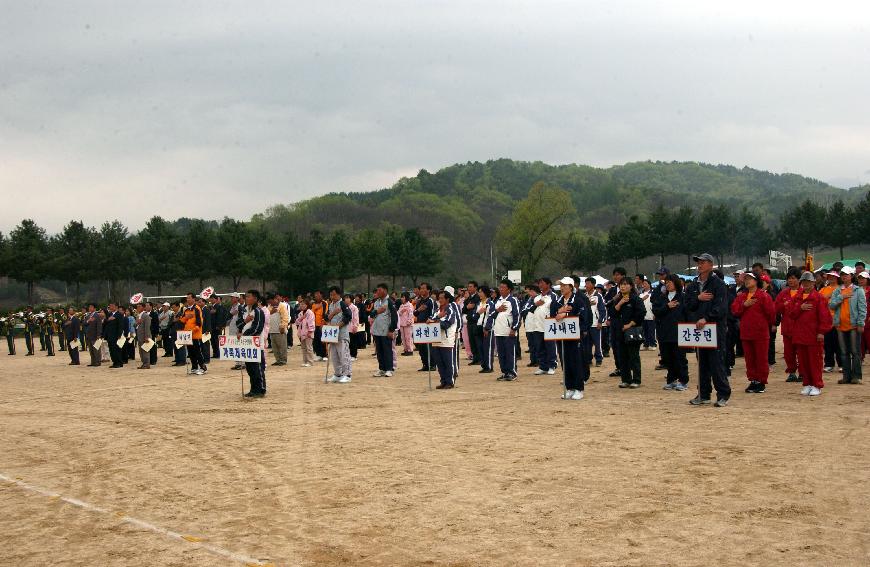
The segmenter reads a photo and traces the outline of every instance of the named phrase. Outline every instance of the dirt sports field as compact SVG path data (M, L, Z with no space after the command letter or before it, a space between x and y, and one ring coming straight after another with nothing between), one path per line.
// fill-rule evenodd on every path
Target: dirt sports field
M730 408L688 407L693 392L663 391L653 352L643 352L644 387L623 391L607 376L612 361L595 370L584 401L562 401L558 377L535 377L524 367L517 382L501 383L464 367L456 390L429 392L417 358L400 358L400 371L392 378L371 378L375 365L369 351L361 351L351 385L323 384L323 364L302 370L296 348L287 367L268 369L268 398L242 402L240 374L215 361L206 376L190 378L163 360L152 370L69 367L66 355L25 357L20 342L18 357L0 357L0 565L282 565L494 566L817 565L870 565L870 386L837 386L834 374L819 399L799 396L800 385L786 384L778 363L766 394L743 394L742 360L738 362Z

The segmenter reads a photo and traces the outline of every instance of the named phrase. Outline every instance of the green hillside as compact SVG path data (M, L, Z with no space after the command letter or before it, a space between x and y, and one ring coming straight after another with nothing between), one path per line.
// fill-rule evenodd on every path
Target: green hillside
M642 219L658 204L673 208L684 205L725 204L736 209L745 204L759 213L772 228L784 210L808 197L824 204L839 197L849 203L859 201L868 190L866 186L845 191L814 179L794 174L775 174L748 168L688 162L640 162L604 168L572 164L555 166L543 163L499 159L483 163L473 162L448 166L434 173L422 169L415 177L399 179L392 187L370 192L335 193L287 206L275 206L254 219L279 230L295 232L303 237L312 228L329 229L342 226L355 230L387 223L418 229L432 237L441 237L449 265L460 265L471 272L489 262L489 248L500 222L507 217L515 203L526 196L533 184L540 181L565 189L571 196L578 212L576 227L590 234L600 234L636 215Z

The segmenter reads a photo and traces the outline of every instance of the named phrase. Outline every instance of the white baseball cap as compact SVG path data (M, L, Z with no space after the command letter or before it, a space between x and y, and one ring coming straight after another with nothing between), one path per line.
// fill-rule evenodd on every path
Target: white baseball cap
M869 273L866 271L862 271L858 276L866 279L870 279L870 273Z
M455 294L455 289L451 286L448 285L443 288L443 291L448 293L452 296L456 295Z
M841 274L849 274L851 275L855 273L855 269L853 267L849 266L844 266L840 269Z
M572 287L576 284L575 283L572 277L567 276L562 278L559 281L560 284L565 285L571 285Z
M169 302L165 302L161 304L164 306L170 306L170 303Z

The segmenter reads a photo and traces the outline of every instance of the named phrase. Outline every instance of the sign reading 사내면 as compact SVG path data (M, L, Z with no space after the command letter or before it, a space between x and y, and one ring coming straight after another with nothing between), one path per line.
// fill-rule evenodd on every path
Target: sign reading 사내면
M262 345L262 341L260 336L248 336L236 337L221 335L219 338L219 359L223 360L239 362L260 362L262 357L263 350Z
M581 340L580 322L579 317L567 317L561 320L550 318L545 319L544 341L576 340Z

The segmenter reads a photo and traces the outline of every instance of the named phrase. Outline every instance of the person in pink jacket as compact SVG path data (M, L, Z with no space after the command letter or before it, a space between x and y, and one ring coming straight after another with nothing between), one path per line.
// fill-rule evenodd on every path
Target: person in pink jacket
M310 367L314 361L313 344L313 338L315 330L315 319L314 314L309 308L307 301L303 299L299 304L300 310L295 323L300 344L302 351L303 367Z
M404 292L401 297L401 304L398 310L398 322L401 333L403 350L402 356L412 356L414 346L412 336L412 328L414 317L414 305L410 302L410 293Z

